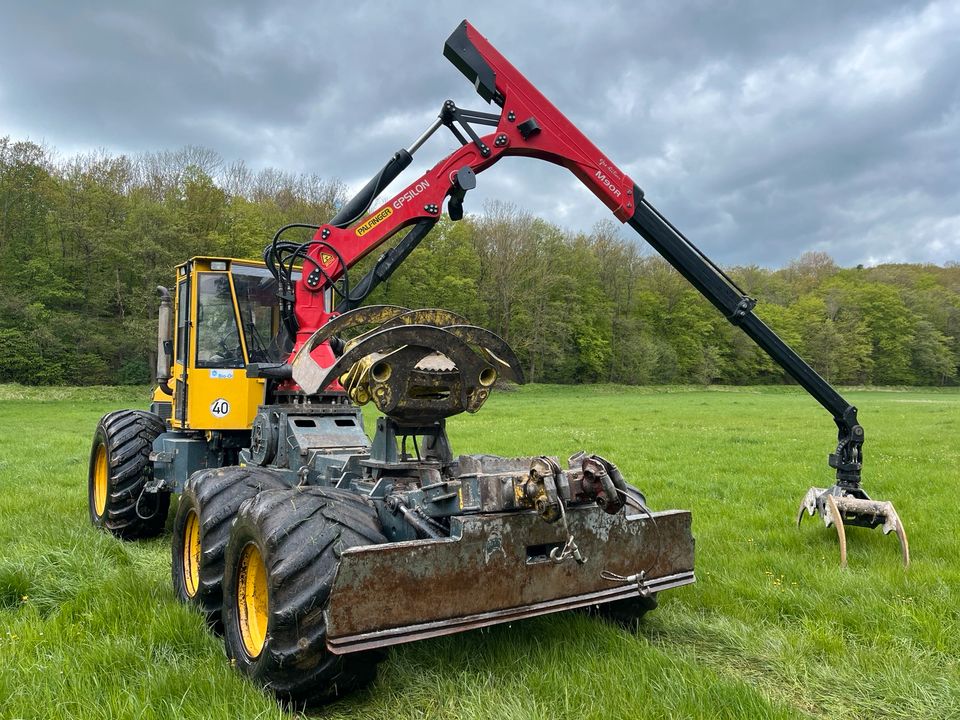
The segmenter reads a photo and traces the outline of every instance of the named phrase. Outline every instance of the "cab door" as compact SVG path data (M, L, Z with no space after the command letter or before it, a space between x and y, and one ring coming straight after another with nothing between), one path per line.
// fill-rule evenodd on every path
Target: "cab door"
M265 379L247 377L246 368L251 352L241 329L237 296L229 259L195 258L177 268L177 281L175 297L175 329L174 360L171 373L174 383L171 425L176 429L206 431L231 430L249 430L259 406L264 401Z
M187 428L188 397L188 372L190 352L191 323L192 277L190 264L179 266L178 271L175 301L176 330L172 374L175 382L171 423L173 427Z
M187 402L189 425L192 429L209 430L249 430L258 405L263 401L264 383L263 379L249 379L246 374L247 352L239 324L235 291L228 263L224 261L196 262L194 271L195 307L195 329L192 334L194 347L189 353L190 377L190 396Z

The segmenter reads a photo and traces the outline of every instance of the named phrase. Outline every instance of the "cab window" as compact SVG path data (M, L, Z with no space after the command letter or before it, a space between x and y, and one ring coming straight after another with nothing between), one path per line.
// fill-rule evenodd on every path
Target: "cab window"
M267 270L260 268L246 267L235 264L232 268L242 328L251 362L281 362L286 359L292 346L289 337L280 323L276 296L277 282Z
M241 368L245 366L231 293L228 273L198 273L197 322L197 337L196 368Z
M187 279L181 279L178 285L176 314L177 314L176 359L181 366L186 367L187 361L187 356L188 320L190 311L188 294L189 282Z

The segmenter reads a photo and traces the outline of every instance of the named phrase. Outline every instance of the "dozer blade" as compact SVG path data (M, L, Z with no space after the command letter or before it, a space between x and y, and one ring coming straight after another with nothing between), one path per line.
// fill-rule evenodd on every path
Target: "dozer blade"
M835 526L840 544L840 566L846 568L847 562L846 531L844 526L849 525L871 528L881 527L884 535L896 532L899 539L905 568L910 566L909 544L904 526L891 502L871 500L861 491L862 497L856 497L835 486L827 489L810 487L800 505L797 517L797 523L799 527L805 513L811 516L818 514L823 520L826 527Z
M685 510L642 514L626 509L611 515L592 504L567 508L569 529L580 549L581 563L570 557L555 561L566 539L558 526L545 523L534 511L464 515L451 518L451 538L409 541L351 548L343 552L326 611L327 645L332 653L343 654L444 635L568 609L626 599L694 583L694 541L691 534L691 514Z

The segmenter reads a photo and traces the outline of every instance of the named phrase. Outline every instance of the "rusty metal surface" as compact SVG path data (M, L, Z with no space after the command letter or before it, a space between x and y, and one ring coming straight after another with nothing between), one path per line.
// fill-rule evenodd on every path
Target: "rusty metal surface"
M400 325L421 324L427 324L442 327L453 325L467 324L467 320L462 316L451 311L439 308L422 308L411 310L396 316L382 324L381 328L395 327Z
M498 374L506 379L519 384L524 384L525 380L520 361L511 347L501 338L492 332L477 326L464 324L446 325L444 329L472 346L478 347L485 357L496 367Z
M636 584L627 584L600 591L509 609L377 631L332 639L328 638L327 647L336 654L365 651L397 644L446 635L556 612L632 598L637 596ZM693 583L695 579L693 571L685 571L655 580L648 584L649 592L655 593Z
M306 393L314 393L339 380L353 401L362 405L373 400L381 411L394 418L409 421L435 420L465 411L477 412L489 396L490 388L499 376L521 384L524 378L519 359L503 339L485 329L469 325L457 313L435 308L409 310L395 306L372 306L356 309L335 318L316 331L300 349L292 360L292 376ZM320 367L310 354L317 345L344 331L380 323L346 342L342 355L329 367Z
M363 325L379 325L401 315L410 312L408 308L386 305L360 307L335 317L313 333L297 352L292 361L293 378L308 394L317 392L320 388L325 372L311 356L312 351L323 342L327 341L332 337L351 328Z
M569 507L567 520L586 562L581 564L570 559L559 563L549 560L549 549L563 545L565 538L559 527L545 523L534 511L464 516L452 519L452 537L439 540L423 540L349 549L343 554L327 608L328 648L340 653L454 632L538 614L637 595L637 584L615 584L601 577L601 573L629 576L644 571L653 591L693 582L694 543L691 532L691 517L688 511L667 511L653 514L653 519L645 515L607 514L595 506Z
M321 388L339 378L352 392L363 388L386 416L404 420L435 420L468 410L474 413L483 404L496 377L496 371L465 343L454 335L436 326L411 324L376 330L349 348L331 367L324 370ZM415 370L418 362L439 351L456 365L454 373L434 373ZM372 365L367 358L376 353L378 360ZM377 377L379 367L383 369L382 377Z

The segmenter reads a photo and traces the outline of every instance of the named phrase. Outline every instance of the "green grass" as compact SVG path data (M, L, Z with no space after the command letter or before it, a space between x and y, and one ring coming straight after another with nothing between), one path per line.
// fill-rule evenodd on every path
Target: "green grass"
M876 497L894 500L910 536L914 565L904 573L896 539L876 531L848 530L850 568L840 571L836 537L817 520L793 527L798 502L808 486L832 482L826 458L836 435L829 417L801 391L785 388L710 389L534 386L495 395L478 415L452 418L449 429L456 452L567 455L583 447L613 459L656 508L691 508L697 540L698 584L662 594L660 607L633 634L573 612L394 648L373 687L322 711L331 718L627 718L960 717L960 535L957 530L960 394L956 392L850 390L867 431L865 486ZM91 529L86 518L86 473L90 439L98 417L110 409L147 406L143 389L37 389L0 387L0 718L289 718L229 667L219 640L205 632L199 617L174 602L169 579L169 538L127 545Z

